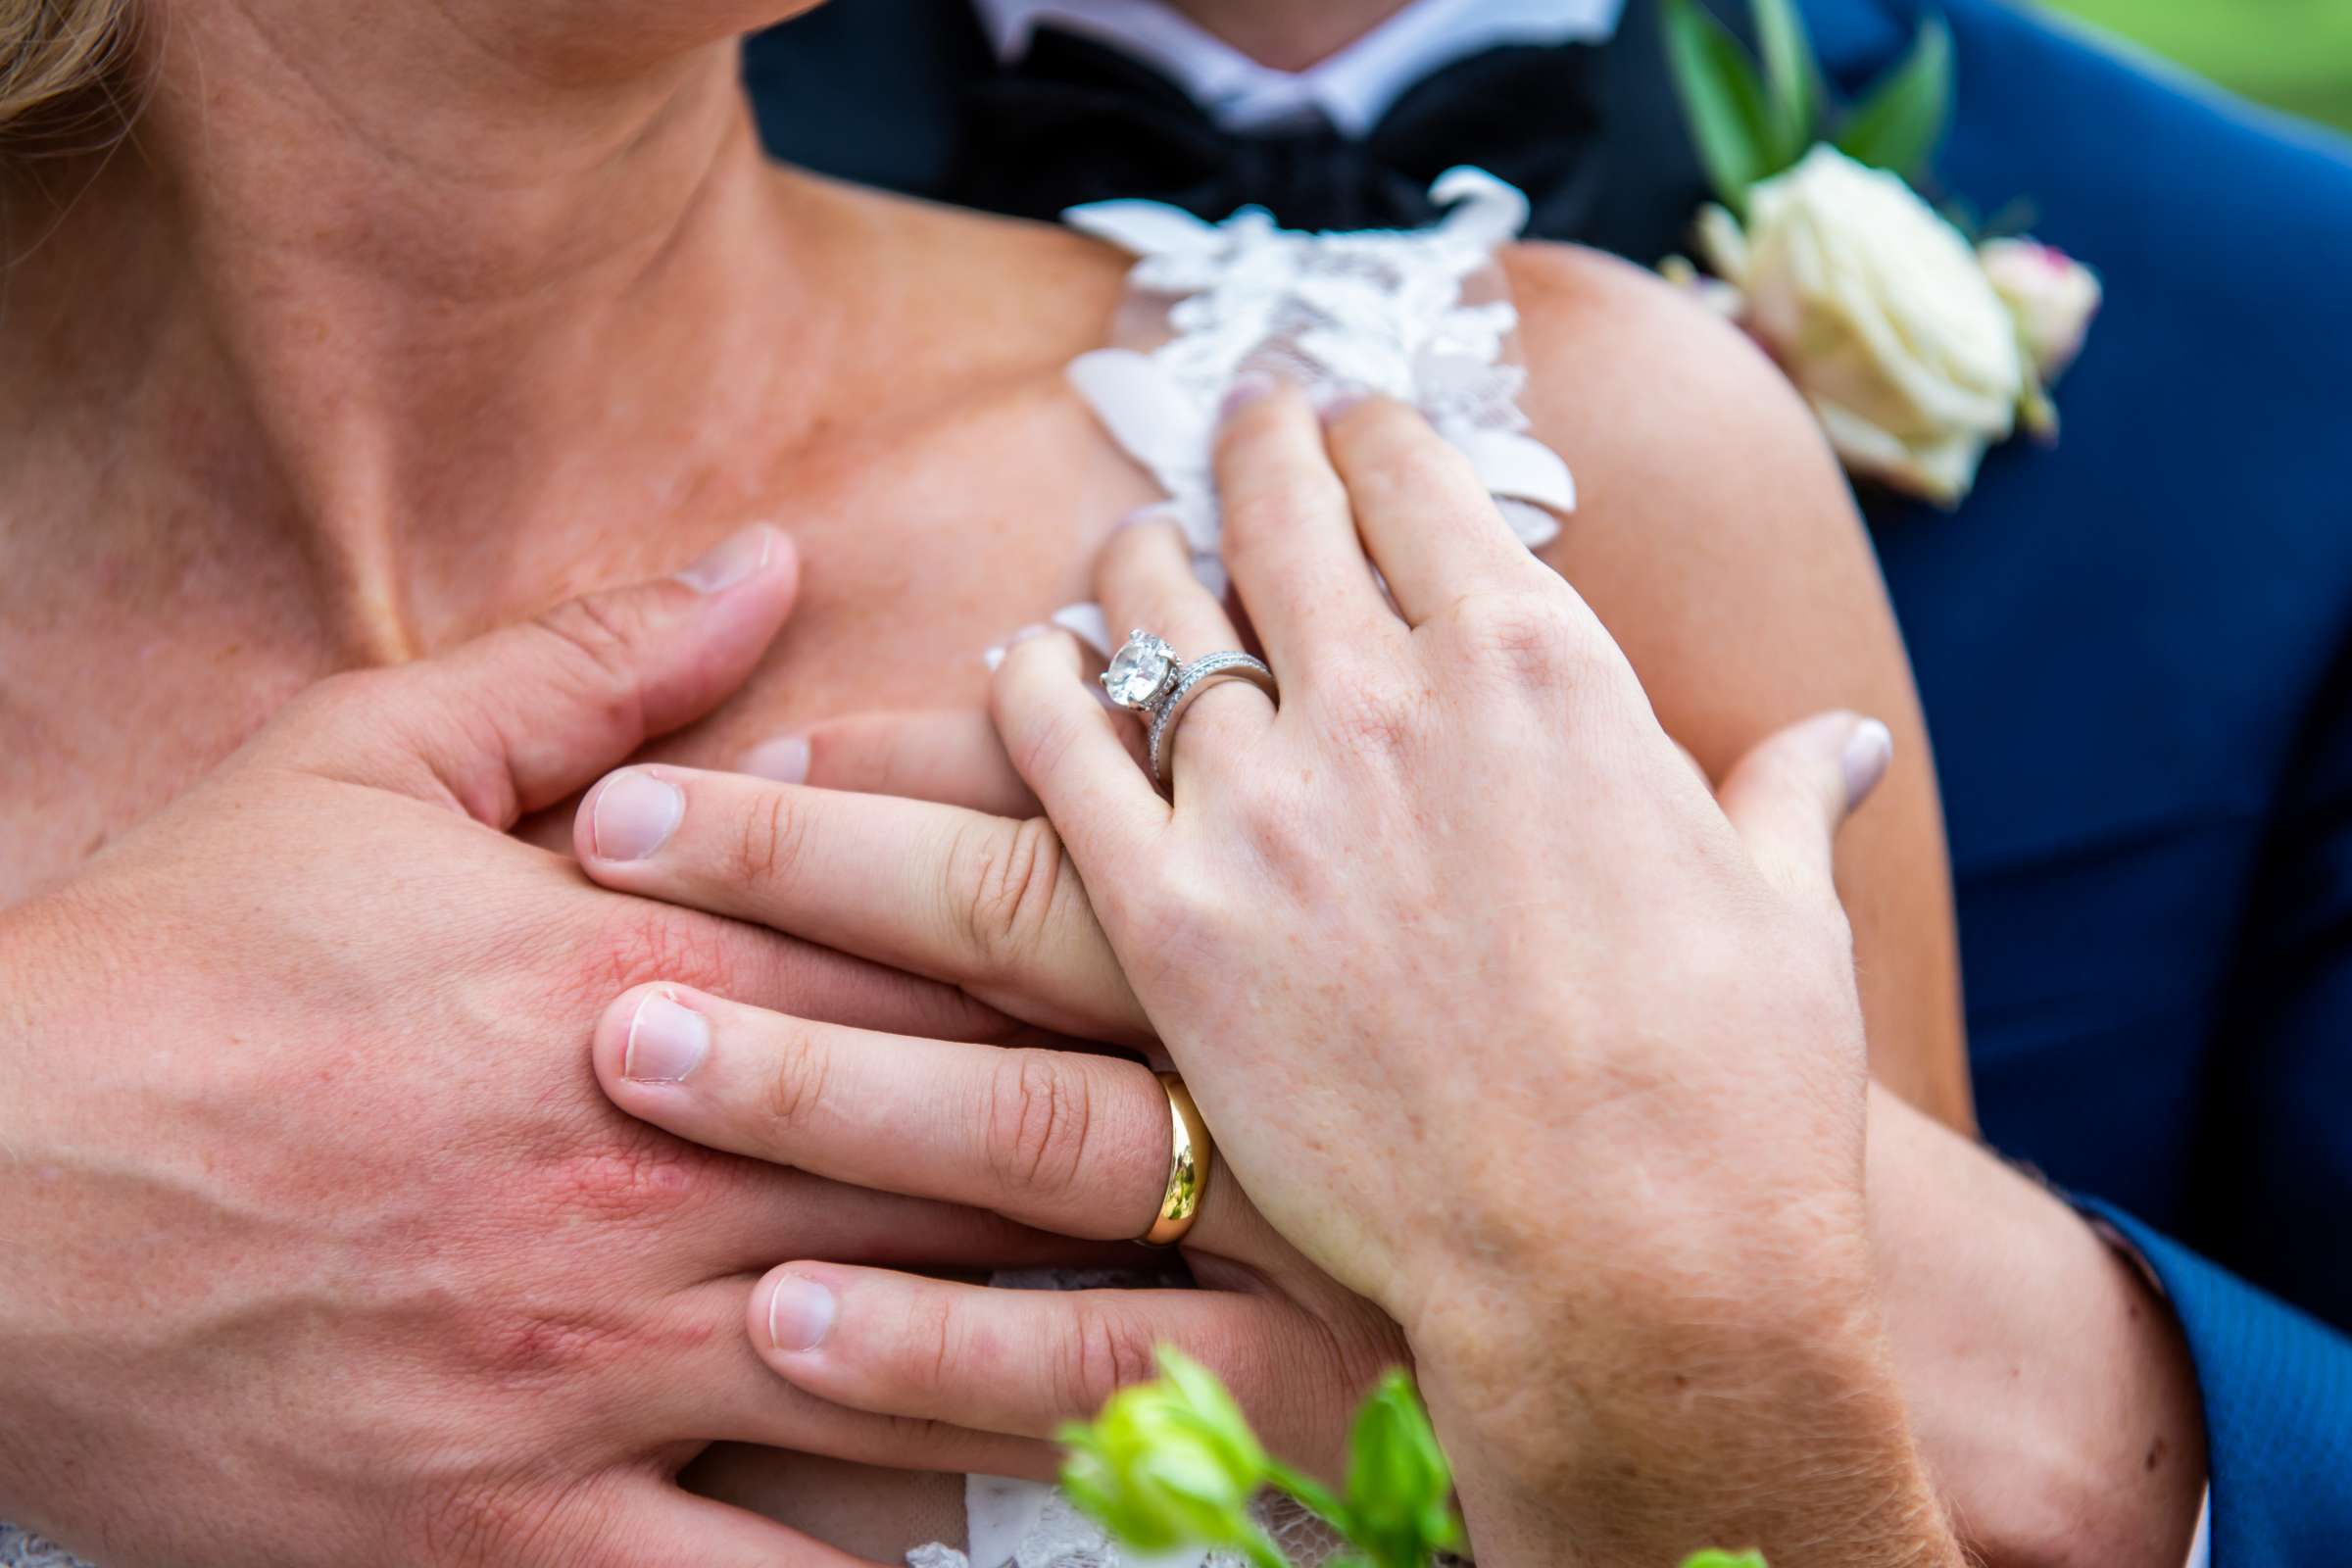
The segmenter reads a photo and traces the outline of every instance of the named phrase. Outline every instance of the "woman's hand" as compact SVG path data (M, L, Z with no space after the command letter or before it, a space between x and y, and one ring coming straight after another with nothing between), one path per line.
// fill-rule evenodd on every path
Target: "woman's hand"
M161 1564L841 1565L848 1558L762 1520L682 1494L668 1478L709 1441L732 1439L891 1464L986 1469L1007 1461L1003 1438L854 1412L781 1389L746 1350L738 1327L758 1272L778 1255L810 1251L925 1268L1080 1260L1098 1250L977 1215L703 1154L614 1114L573 1050L612 987L661 973L883 1028L996 1035L1009 1026L962 996L760 930L585 886L572 863L502 831L727 697L753 667L789 610L794 564L782 537L762 529L687 575L572 604L425 663L337 678L302 697L216 773L56 892L0 916L0 1516L41 1528L112 1568ZM606 813L608 851L660 828L659 798Z
M1886 762L1884 732L1835 716L1727 782L1720 807L1660 729L1630 667L1573 590L1519 547L1465 463L1405 409L1372 401L1321 429L1302 398L1278 390L1234 416L1219 454L1228 566L1283 689L1279 708L1240 681L1207 691L1177 733L1172 805L1135 766L1128 737L1085 688L1075 645L1054 635L1013 647L999 675L995 707L1010 754L1066 843L1123 969L1218 1135L1223 1155L1278 1231L1406 1327L1486 1553L1533 1560L1567 1540L1630 1560L1662 1560L1712 1538L1877 1563L1951 1554L1905 1425L1875 1305L1861 1186L1867 1067L1847 934L1832 881L1830 838L1852 794ZM1134 529L1107 550L1101 595L1113 623L1160 631L1190 658L1241 644L1170 531Z

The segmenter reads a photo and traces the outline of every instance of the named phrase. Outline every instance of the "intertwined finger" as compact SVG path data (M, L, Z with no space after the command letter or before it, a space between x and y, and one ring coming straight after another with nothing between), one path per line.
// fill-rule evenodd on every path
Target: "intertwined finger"
M1062 1422L1091 1418L1118 1388L1155 1376L1154 1348L1170 1343L1203 1362L1232 1388L1272 1448L1319 1470L1336 1456L1346 1409L1393 1349L1388 1344L1343 1345L1313 1317L1277 1298L1225 1291L1143 1290L1034 1291L971 1285L819 1262L794 1262L771 1273L752 1296L751 1340L770 1366L797 1387L851 1407L1035 1438L1049 1437Z
M1337 642L1397 635L1397 619L1382 596L1357 532L1350 502L1326 453L1321 423L1303 394L1291 386L1268 383L1256 388L1238 384L1216 446L1216 471L1222 520L1222 555L1274 668L1308 679L1319 656Z
M1172 523L1135 522L1116 531L1103 549L1099 567L1099 595L1113 628L1140 628L1165 638L1184 662L1242 647L1240 635L1222 607L1196 576L1189 548ZM1199 693L1164 743L1174 751L1170 776L1176 793L1214 775L1219 765L1230 765L1271 722L1275 707L1265 694L1244 680L1221 680Z
M612 1178L596 1171L581 1183L592 1194L632 1178L644 1185L614 1197L642 1204L645 1186L664 1192L662 1233L677 1266L702 1276L766 1266L779 1256L805 1252L878 1266L959 1270L1056 1267L1086 1269L1106 1266L1127 1251L1123 1245L1085 1240L1031 1228L983 1208L835 1182L812 1173L750 1160L698 1155L664 1137L665 1154L612 1164Z
M604 1015L593 1049L600 1082L620 1108L693 1142L860 1187L989 1209L1023 1224L1081 1239L1133 1240L1149 1229L1168 1186L1173 1136L1169 1098L1150 1069L1120 1057L1048 1048L1007 1048L901 1037L834 1026L744 1005L680 987L652 986L622 996ZM1219 1184L1211 1181L1193 1230L1205 1244L1216 1237Z
M959 806L994 815L1023 818L1042 814L1042 808L1012 765L986 710L969 709L859 714L811 724L806 731L758 746L739 765L741 770L776 780L849 792L904 797Z
M881 1568L760 1515L683 1491L668 1479L647 1473L623 1483L579 1543L546 1542L547 1552L527 1559L529 1568ZM522 1567L526 1559L496 1559Z
M1008 1473L1002 1466L1037 1462L1028 1445L1003 1434L962 1429L945 1421L906 1420L841 1407L776 1380L742 1330L759 1273L747 1270L698 1283L668 1300L649 1334L633 1338L626 1352L639 1373L630 1400L606 1412L629 1423L630 1440L643 1450L723 1442L760 1443L853 1462L917 1469L973 1470L991 1474Z
M1523 588L1554 577L1514 536L1467 459L1435 431L1417 412L1394 400L1374 398L1334 416L1327 431L1330 455L1352 502L1357 528L1406 620L1416 626L1469 593Z
M1016 768L1046 808L1054 828L1081 861L1107 866L1127 862L1168 819L1168 808L1133 751L1133 719L1104 708L1077 641L1064 632L1049 632L1013 644L997 671L991 690L992 714Z
M1031 1025L1089 1038L1142 1043L1151 1032L1055 833L1041 819L1014 820L931 803L778 784L738 774L652 764L612 773L582 801L573 838L582 868L603 885L767 926L823 947L947 984ZM1158 804L1128 757L1104 734L1122 784ZM1079 691L1093 724L1106 727L1109 717Z

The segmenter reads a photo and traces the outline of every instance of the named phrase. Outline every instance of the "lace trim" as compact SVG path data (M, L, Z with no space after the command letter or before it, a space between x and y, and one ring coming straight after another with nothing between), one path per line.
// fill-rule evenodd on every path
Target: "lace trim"
M0 1568L92 1568L89 1564L55 1544L13 1525L0 1521Z
M1210 458L1220 403L1238 373L1266 370L1302 385L1319 400L1371 392L1409 402L1469 458L1523 542L1534 548L1549 542L1575 505L1574 479L1558 455L1532 437L1517 402L1527 377L1514 353L1518 317L1494 256L1523 229L1530 208L1520 191L1480 171L1461 167L1436 180L1431 196L1450 210L1439 224L1423 230L1310 233L1281 229L1263 209L1247 209L1215 225L1158 202L1116 201L1072 208L1065 220L1137 256L1116 345L1082 356L1068 367L1068 377L1115 440L1156 479L1200 563L1214 567L1220 529Z
M906 1553L906 1568L1249 1568L1245 1558L1222 1552L1183 1552L1147 1557L1125 1554L1056 1490L1036 1483L976 1476L967 1479L967 1505L972 1521L970 1552L934 1544ZM1340 1544L1316 1519L1285 1498L1268 1498L1252 1510L1293 1563L1318 1566L1337 1554Z

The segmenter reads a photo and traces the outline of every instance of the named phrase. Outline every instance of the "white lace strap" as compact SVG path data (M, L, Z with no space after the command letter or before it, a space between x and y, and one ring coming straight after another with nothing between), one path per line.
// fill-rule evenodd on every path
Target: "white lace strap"
M1496 250L1521 232L1530 209L1521 192L1480 170L1448 171L1432 186L1432 198L1448 209L1441 222L1424 230L1312 234L1281 229L1262 209L1247 209L1214 225L1159 202L1116 201L1072 208L1065 220L1137 256L1129 280L1142 339L1081 356L1067 372L1108 432L1160 485L1198 559L1214 562L1219 526L1210 457L1219 405L1236 376L1246 369L1266 369L1303 386L1319 400L1349 393L1378 393L1414 404L1468 457L1530 548L1549 542L1576 502L1573 479L1559 456L1530 436L1518 401L1526 373L1511 356L1518 318L1494 262Z

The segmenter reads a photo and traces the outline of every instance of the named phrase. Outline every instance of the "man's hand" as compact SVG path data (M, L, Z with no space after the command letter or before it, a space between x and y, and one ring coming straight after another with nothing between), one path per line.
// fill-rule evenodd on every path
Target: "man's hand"
M1869 1109L1868 1198L1875 1269L1903 1393L1932 1471L1972 1550L1990 1564L2178 1564L2196 1514L2205 1466L2195 1380L2162 1300L2072 1210L1984 1149L1877 1089ZM812 788L663 766L685 808L655 853L622 862L596 855L584 811L575 841L589 874L612 887L730 913L941 980L1043 1027L1139 1045L1153 1034L1058 843L1043 821L853 792L923 788L947 799L1012 801L973 723L944 712L839 720L813 729ZM1165 1098L1144 1067L1109 1056L905 1039L835 1029L673 986L624 994L606 1014L592 1057L610 1095L631 1112L695 1141L903 1193L953 1195L1056 1231L1091 1237L1133 1235L1150 1216L1166 1169ZM1042 1438L1065 1421L1091 1418L1121 1383L1150 1375L1150 1348L1173 1343L1218 1370L1279 1451L1321 1469L1337 1456L1365 1376L1397 1342L1264 1229L1227 1171L1218 1171L1186 1252L1209 1292L996 1291L822 1259L785 1262L752 1296L749 1336L772 1368L800 1388L848 1406ZM684 1077L631 1076L631 1026L650 996L700 1017L702 1050Z
M852 1412L800 1394L764 1374L739 1329L755 1278L776 1256L815 1255L917 1267L1054 1261L1073 1250L1007 1222L693 1150L614 1112L598 1093L583 1046L612 992L657 975L870 1027L986 1040L1005 1022L961 995L717 917L594 889L569 861L506 836L518 815L560 802L654 735L698 718L741 683L787 613L796 572L782 536L759 529L678 578L581 601L423 664L335 678L305 695L209 779L59 891L0 917L0 1509L114 1568L210 1565L833 1565L851 1560L773 1525L680 1493L671 1476L709 1441L741 1440L902 1465L998 1468L1005 1440ZM661 829L659 794L597 823L610 849Z

